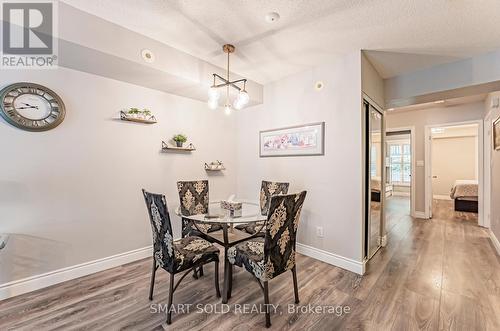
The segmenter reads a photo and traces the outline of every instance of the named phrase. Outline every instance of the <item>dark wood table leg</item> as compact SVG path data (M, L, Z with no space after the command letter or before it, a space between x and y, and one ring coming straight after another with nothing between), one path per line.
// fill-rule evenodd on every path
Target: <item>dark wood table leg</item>
M226 304L227 303L229 298L230 284L231 280L230 279L231 275L230 268L232 267L228 259L228 254L227 254L229 246L228 237L228 225L223 223L224 250L224 285L223 290L222 303Z

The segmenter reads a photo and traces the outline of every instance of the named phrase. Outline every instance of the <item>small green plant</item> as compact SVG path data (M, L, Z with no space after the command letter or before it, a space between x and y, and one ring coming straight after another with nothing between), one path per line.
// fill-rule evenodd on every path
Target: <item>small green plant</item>
M177 134L173 136L172 140L179 143L183 143L187 141L187 137L185 135L181 134Z
M138 114L146 116L151 116L151 111L147 109L140 110L137 108L130 108L127 110L127 114L140 115Z
M129 114L139 114L140 112L141 111L137 108L128 108L130 109L126 112Z

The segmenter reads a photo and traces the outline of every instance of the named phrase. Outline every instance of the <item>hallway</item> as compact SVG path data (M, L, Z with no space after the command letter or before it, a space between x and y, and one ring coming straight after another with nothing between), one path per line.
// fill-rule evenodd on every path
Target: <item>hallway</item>
M373 288L359 313L361 324L374 323L381 328L399 330L405 329L498 330L500 326L500 259L496 253L485 229L477 227L477 217L472 213L454 213L451 201L440 201L434 204L434 220L415 220L405 215L407 207L403 199L396 199L394 203L387 206L389 242L385 250L381 250L369 265L369 271L361 283L369 283L371 278L376 278Z

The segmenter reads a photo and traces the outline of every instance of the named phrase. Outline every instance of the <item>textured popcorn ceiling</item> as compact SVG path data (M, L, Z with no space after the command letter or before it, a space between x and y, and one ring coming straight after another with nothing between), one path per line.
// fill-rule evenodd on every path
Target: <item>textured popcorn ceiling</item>
M225 60L221 51L221 44L229 42L238 46L231 70L263 84L326 62L334 61L337 56L361 49L371 50L366 55L384 78L423 68L468 57L500 48L500 0L183 0L64 0L64 2L172 46L219 66L223 66ZM272 11L280 12L281 19L272 25L264 20L265 14Z

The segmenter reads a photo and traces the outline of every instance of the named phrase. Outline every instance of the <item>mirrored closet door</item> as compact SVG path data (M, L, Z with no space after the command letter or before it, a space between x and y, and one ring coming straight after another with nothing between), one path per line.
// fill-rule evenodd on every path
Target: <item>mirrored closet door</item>
M375 108L370 103L365 101L364 105L366 124L366 153L365 157L366 163L366 179L365 232L365 255L367 259L371 258L380 247L382 234L383 212L384 199L385 195L384 146L384 136L383 113Z

